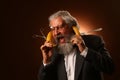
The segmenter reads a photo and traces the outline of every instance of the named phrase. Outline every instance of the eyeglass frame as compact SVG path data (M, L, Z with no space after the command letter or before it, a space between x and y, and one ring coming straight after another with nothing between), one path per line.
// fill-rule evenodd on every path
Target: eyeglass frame
M50 27L51 30L54 31L56 30L54 29L58 30L62 30L61 29L65 28L66 24L67 25L66 23L62 23L61 25L55 27L51 26Z

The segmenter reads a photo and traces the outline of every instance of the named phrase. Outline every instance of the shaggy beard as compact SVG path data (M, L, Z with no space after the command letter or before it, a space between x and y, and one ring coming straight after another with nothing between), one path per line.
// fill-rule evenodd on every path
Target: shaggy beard
M64 44L59 44L58 47L59 54L64 54L65 55L70 54L73 49L73 44L71 43L62 43Z

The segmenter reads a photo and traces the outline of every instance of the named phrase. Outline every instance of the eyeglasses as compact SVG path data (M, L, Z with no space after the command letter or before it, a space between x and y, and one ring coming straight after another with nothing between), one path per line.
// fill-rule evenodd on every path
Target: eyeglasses
M66 25L64 22L63 24L55 27L51 26L50 27L50 28L52 31L57 30L62 30Z

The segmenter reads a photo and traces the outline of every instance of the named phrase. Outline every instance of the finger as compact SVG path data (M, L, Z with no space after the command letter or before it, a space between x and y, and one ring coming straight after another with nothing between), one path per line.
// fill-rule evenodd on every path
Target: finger
M73 45L76 44L78 44L78 41L76 39L72 39L71 41Z
M44 45L48 47L53 47L53 44L48 42L47 41Z
M39 48L42 50L44 49L45 45L43 45Z

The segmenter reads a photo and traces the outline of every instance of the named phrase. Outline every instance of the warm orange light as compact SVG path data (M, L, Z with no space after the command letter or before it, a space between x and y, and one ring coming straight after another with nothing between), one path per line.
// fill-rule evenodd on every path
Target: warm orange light
M78 20L78 22L80 26L80 31L79 29L80 33L85 34L95 34L97 33L93 30L97 28L94 28L94 26L91 26L93 25L86 21L87 22L85 22Z
M80 28L79 29L80 33L88 35L86 34L97 34L96 30L95 32L94 30L100 27L97 27L94 23L90 18L86 18L86 17L82 15L81 17L79 13L79 15L76 13L73 14L76 16L74 16L77 20L79 24Z

